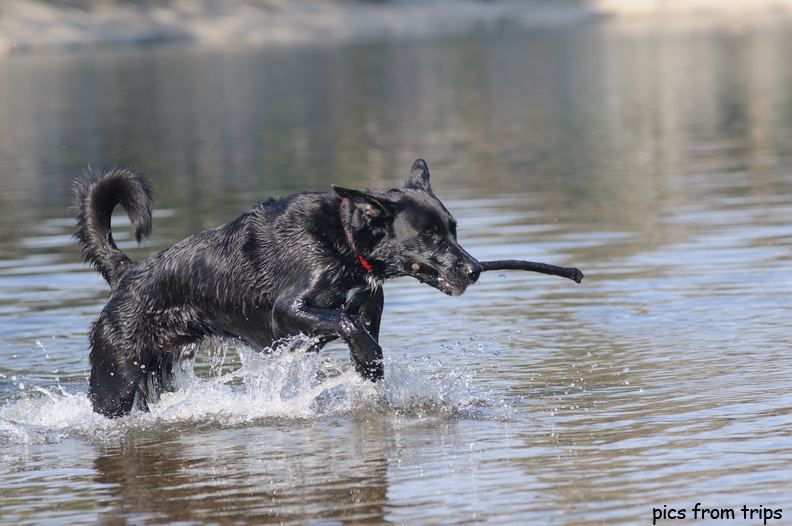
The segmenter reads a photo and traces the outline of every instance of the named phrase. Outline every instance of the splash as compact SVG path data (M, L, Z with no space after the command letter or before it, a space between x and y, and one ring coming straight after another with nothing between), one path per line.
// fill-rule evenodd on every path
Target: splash
M177 391L163 394L158 402L151 405L150 412L135 411L126 418L111 420L94 413L85 392L78 389L74 393L62 386L44 388L28 385L22 395L0 406L0 439L15 443L40 443L58 441L66 438L113 439L128 432L162 428L163 424L176 425L238 426L273 419L306 419L366 413L411 417L476 418L485 401L473 390L473 375L466 368L447 370L424 360L409 361L403 356L398 363L386 360L385 381L375 384L364 380L356 374L347 361L328 353L316 353L305 350L309 346L297 344L281 352L263 355L245 348L233 349L225 343L213 343L201 351L207 360L196 365L191 361L183 361L175 370Z

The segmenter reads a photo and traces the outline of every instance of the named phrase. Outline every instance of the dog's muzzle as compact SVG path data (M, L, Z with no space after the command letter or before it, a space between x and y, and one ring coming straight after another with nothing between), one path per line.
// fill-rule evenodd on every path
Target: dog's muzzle
M417 279L421 282L431 286L451 296L458 296L464 293L467 287L477 281L484 268L476 261L474 260L450 271L442 274L438 269L428 264L419 262L414 262L408 265L407 273Z

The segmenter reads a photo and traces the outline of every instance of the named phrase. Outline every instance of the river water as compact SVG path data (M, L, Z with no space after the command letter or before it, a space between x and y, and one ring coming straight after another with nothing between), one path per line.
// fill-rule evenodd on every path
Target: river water
M474 38L348 44L329 47L213 50L177 47L64 55L11 56L0 61L0 524L567 524L682 522L753 524L791 523L792 513L792 353L789 330L792 287L792 23L779 19L736 26L639 27L615 23ZM137 259L202 230L229 221L260 199L330 186L398 187L418 157L428 160L435 191L459 222L460 242L479 259L520 258L582 268L584 283L518 272L489 273L458 299L405 278L388 282L381 340L386 354L386 380L376 389L354 377L344 345L333 343L317 356L297 352L263 358L242 347L210 341L180 378L184 386L147 412L111 421L92 414L87 399L87 330L107 299L107 285L80 261L69 211L72 181L87 166L130 164L149 175L157 189L153 237L139 249L118 214L116 240Z

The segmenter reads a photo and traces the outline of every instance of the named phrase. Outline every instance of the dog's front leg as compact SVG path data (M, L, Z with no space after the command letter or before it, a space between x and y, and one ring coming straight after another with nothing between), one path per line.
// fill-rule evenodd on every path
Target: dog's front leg
M380 325L384 306L384 296L382 287L376 287L360 307L360 316L368 331L375 340L379 340Z
M349 346L351 357L356 370L360 375L369 380L374 381L379 381L384 377L383 356L381 347L376 340L369 332L360 318L356 317L348 317L354 328L346 338L342 336Z
M347 313L341 309L323 309L311 307L304 298L289 301L283 300L275 303L273 324L282 337L300 334L312 337L333 335L342 338L349 347L353 363L357 372L367 380L376 381L383 379L382 349L367 328L360 315ZM369 317L368 321L378 330L379 323Z

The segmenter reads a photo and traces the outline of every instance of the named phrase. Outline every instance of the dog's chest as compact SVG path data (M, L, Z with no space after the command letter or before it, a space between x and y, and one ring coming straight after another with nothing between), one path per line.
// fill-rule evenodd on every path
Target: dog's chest
M371 289L367 286L357 286L351 288L346 291L345 304L350 304L351 302L360 301L363 296L367 296L371 294Z
M364 301L371 297L375 289L371 288L368 284L364 286L358 286L347 289L345 297L344 310L348 311L353 310L357 310Z

